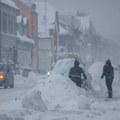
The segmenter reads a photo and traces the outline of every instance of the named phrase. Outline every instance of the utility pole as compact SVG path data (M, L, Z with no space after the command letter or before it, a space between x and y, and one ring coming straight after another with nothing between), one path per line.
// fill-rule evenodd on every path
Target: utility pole
M54 39L54 55L55 53L54 58L54 62L57 62L58 58L59 54L58 56L58 52L59 38L59 15L58 11L56 11L55 16L55 24L54 28L55 26L53 35Z
M34 25L35 23L34 18L35 20L34 15L35 15L34 10L34 5L32 4L32 0L29 0L30 8L30 17L31 21L30 19L31 23L31 36L35 43L34 46L34 51L33 49L34 54L33 59L33 65L36 72L40 71L39 70L39 62L38 49L38 32L35 32L34 29Z
M1 24L2 20L2 16L1 11L2 13L1 6L2 8L1 4L2 6L1 0L0 1L0 62L2 59L2 44L1 46L2 42L2 22Z
M47 32L46 29L47 26L46 25L47 20L46 22L47 19L47 14L46 13L47 13L46 0L45 0L45 34Z

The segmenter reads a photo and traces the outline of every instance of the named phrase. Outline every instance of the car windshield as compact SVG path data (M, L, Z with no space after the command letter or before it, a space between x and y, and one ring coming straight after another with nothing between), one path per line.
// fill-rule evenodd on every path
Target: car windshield
M6 71L7 69L7 65L3 64L0 64L0 71Z

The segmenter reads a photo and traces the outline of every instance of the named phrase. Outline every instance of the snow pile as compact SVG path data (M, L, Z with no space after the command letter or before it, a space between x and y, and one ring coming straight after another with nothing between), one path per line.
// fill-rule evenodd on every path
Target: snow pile
M22 75L16 74L16 75L14 75L14 79L15 79L15 84L18 84L22 86L23 84L26 84L29 83L29 85L35 83L38 80L30 78L29 76L28 77L23 77ZM36 76L33 77L36 78ZM31 76L31 75L30 75ZM38 77L38 76L37 76ZM37 79L38 79L38 78Z
M88 97L87 98L87 93L84 89L77 87L75 83L74 83L68 78L68 74L69 70L73 65L74 61L74 59L66 59L58 61L53 70L51 76L46 79L40 80L37 86L30 92L26 95L22 102L23 107L26 108L36 110L44 111L48 109L49 110L78 110L81 108L83 108L88 109L89 107L90 101Z
M105 87L103 87L102 83L105 81L101 79L101 77L103 70L104 63L102 62L97 62L93 64L93 66L92 64L88 70L91 74L92 76L92 82L91 80L92 89L95 91L101 92Z
M92 78L91 82L92 88L96 94L97 96L101 97L105 96L103 97L107 96L107 89L105 81L105 76L102 80L101 77L103 71L103 67L105 63L101 62L98 62L94 63L94 64L90 66L89 70L90 74L91 72ZM114 69L114 78L112 88L113 86L113 95L114 97L119 96L120 96L120 91L119 93L120 89L120 81L118 77L119 75L118 76L119 72L118 71Z
M5 114L0 114L0 120L25 120L25 119L19 116L13 115L13 116Z
M42 83L38 85L34 90L41 91L42 98L45 104L49 110L77 110L81 108L88 108L89 106L89 100L86 96L86 92L85 90L78 87L68 78L61 75L55 74L57 75L52 75L47 79L41 82Z
M22 104L23 108L24 108L37 111L41 111L42 112L47 111L47 108L44 103L41 97L41 92L39 91L33 91L29 93L24 97L23 101L22 99Z
M98 102L98 101L93 103L91 106L91 109L94 110L105 112L110 111L108 112L113 111L111 112L116 111L120 111L120 106L119 108L120 102L120 97L119 99L115 98L111 99L113 100L110 100L102 102Z
M20 84L24 84L26 83L24 82L29 83L29 85L34 83L34 84L42 79L46 78L44 77L46 76L35 73L31 71L30 73L29 71L28 77L23 77L23 76L18 74L14 75L15 81L15 83Z
M69 73L70 68L74 66L74 59L70 58L68 59L63 59L58 61L54 67L53 72L52 70L52 74L59 74L63 75L67 77Z
M31 80L39 80L42 76L36 73L31 71L30 73L29 71L28 79Z

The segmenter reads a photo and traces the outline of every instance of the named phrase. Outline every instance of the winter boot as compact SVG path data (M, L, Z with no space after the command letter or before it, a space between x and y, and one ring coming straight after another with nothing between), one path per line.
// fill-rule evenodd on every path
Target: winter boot
M109 91L108 94L108 98L112 98L112 91Z

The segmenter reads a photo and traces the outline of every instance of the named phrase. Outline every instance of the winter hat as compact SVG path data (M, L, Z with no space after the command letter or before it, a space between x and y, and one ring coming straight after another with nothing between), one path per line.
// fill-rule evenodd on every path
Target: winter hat
M77 66L81 63L77 60L75 60L74 63L75 66Z
M106 62L106 64L111 66L111 62L109 58Z

